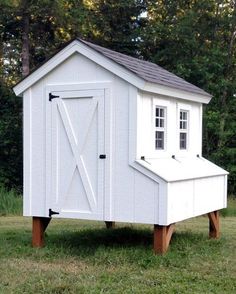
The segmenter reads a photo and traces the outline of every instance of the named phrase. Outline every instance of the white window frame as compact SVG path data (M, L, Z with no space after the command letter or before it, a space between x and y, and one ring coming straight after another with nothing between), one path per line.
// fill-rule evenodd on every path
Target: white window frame
M190 113L189 109L184 109L186 108L181 107L178 112L178 118L179 116L178 123L178 128L179 132L178 140L179 150L182 151L187 151L189 147L189 121ZM185 148L181 148L181 134L186 134L185 143ZM186 119L182 118L181 117L181 112L184 113L186 113ZM186 127L184 129L183 127L185 123L186 125ZM182 123L182 128L181 126Z
M152 144L150 156L154 157L152 158L159 157L165 157L169 147L168 139L169 135L168 133L169 121L168 112L169 114L170 101L166 100L161 97L152 96L152 106L151 104L152 110L152 116L151 120L152 126ZM156 149L155 147L156 142L155 141L156 123L155 125L156 113L156 107L166 108L165 109L165 125L164 144L164 149Z
M157 151L165 151L166 149L166 138L167 134L166 130L167 118L167 110L166 106L159 105L155 105L154 110L154 130L155 128L154 137L154 149ZM163 148L157 148L156 145L156 136L157 132L162 132L164 137L163 140ZM159 116L156 115L156 111L157 109L162 110L164 115L162 116L161 117L159 113ZM156 122L157 118L159 121L163 121L163 126L156 126Z

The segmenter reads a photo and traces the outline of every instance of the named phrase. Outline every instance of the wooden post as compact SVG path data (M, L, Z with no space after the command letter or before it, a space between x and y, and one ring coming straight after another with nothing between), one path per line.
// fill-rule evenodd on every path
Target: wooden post
M209 223L209 238L214 238L216 239L220 237L220 233L219 216L219 211L215 211L208 213Z
M168 226L154 225L154 253L157 254L163 254L167 252L169 245L174 229L174 224L172 224Z
M108 229L114 229L115 227L115 222L111 221L105 221L106 227Z
M32 246L35 247L43 247L44 245L44 233L51 219L52 218L40 217L33 217L32 230Z

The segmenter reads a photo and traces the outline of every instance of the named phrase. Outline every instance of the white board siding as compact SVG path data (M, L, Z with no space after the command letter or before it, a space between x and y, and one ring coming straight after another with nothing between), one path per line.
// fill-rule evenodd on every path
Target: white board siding
M167 149L163 156L171 157L174 153L179 156L185 153L178 153L179 140L178 135L178 109L185 103L191 110L190 144L187 156L194 156L201 153L201 126L202 108L200 103L184 102L177 99L139 92L136 88L85 57L76 53L67 59L24 93L24 215L31 216L48 216L48 203L45 195L50 194L46 189L46 180L50 173L47 162L48 146L46 138L51 129L46 127L46 104L48 100L47 86L54 87L59 86L65 89L83 84L89 84L93 87L99 83L107 84L111 83L111 87L105 91L105 108L111 109L105 116L105 132L108 139L105 143L105 153L111 157L105 162L106 166L105 171L106 175L113 175L105 186L104 212L103 219L115 221L128 222L158 224L164 225L214 210L223 208L226 204L226 175L212 178L182 181L171 183L164 182L155 171L149 171L147 167L141 165L134 161L142 156L158 158L161 154L154 152L153 112L153 103L164 102L168 107L167 131L168 135ZM62 217L79 217L74 212ZM97 219L87 214L84 219ZM212 183L215 187L211 189Z
M130 89L129 84L117 78L114 82L115 89L114 92L114 120L113 159L113 191L112 195L113 203L113 220L117 221L139 223L155 223L155 217L157 217L158 209L158 184L150 179L145 175L133 169L129 164L129 156L133 153L130 147L129 143L133 143L129 140L130 131L134 130L134 126L135 124L130 121L131 112L135 113L136 109L132 109L130 99L136 99L137 91ZM136 141L135 138L136 131L134 134L134 142ZM131 145L135 148L134 144Z
M136 171L135 172L135 186L134 209L134 222L137 223L142 223L155 224L158 214L158 187L159 185L155 182L144 176L140 172Z
M187 219L193 217L208 213L209 212L221 209L226 207L225 200L227 196L226 192L224 191L225 187L225 176L218 176L214 177L210 177L206 178L183 181L176 182L168 184L168 201L166 209L167 211L167 221L163 224L166 225Z
M134 218L134 171L130 168L128 164L129 158L128 134L129 124L129 87L127 83L117 78L114 83L115 87L114 94L114 126L113 133L114 131L113 148L113 191L112 195L113 201L113 217L115 221L120 221L133 222Z
M31 147L31 131L32 127L31 110L31 90L29 89L24 93L23 106L23 111L24 115L23 120L23 147L24 151L23 156L23 193L24 197L23 208L23 214L26 216L31 216L31 198L32 192L31 194L32 185L31 174L32 176L31 169L32 156L31 152L32 148Z
M44 96L44 87L39 83L34 86L31 90L31 111L29 121L30 126L31 124L30 133L30 155L31 153L30 162L30 179L31 177L30 186L31 186L30 191L31 205L30 203L31 214L35 216L45 216L45 196L46 192L45 181L45 154L46 156L45 147L45 100L41 98Z
M224 195L225 193L224 188L224 184L225 176L217 176L219 177L206 178L199 180L195 180L194 187L195 191L194 196L194 215L200 215L209 212L209 210L213 210L213 211L221 209L225 207L224 200L225 199Z
M44 79L46 84L70 84L78 82L79 83L93 82L102 81L112 81L115 76L90 60L90 59L78 54L74 54L64 61L61 65L54 69L54 71L49 73Z
M75 54L69 58L52 72L47 75L30 89L32 96L32 104L29 110L29 105L27 95L24 95L24 102L26 106L25 117L26 132L30 135L25 140L25 152L31 154L31 160L29 155L25 159L29 167L25 169L25 183L24 202L25 204L24 215L44 216L48 216L46 200L46 134L46 109L45 105L48 100L45 89L47 85L68 84L88 82L113 82L113 86L114 100L109 102L114 105L111 115L112 120L111 123L113 130L111 131L113 144L113 153L112 157L114 161L112 168L113 178L111 184L113 188L112 192L110 186L110 198L106 201L105 208L106 206L104 220L112 220L132 222L144 222L144 212L140 217L135 210L140 211L140 192L135 201L135 191L143 191L142 197L146 199L153 199L156 190L152 181L150 183L150 191L145 191L140 183L146 181L146 176L141 174L135 176L135 171L128 164L128 152L129 148L128 144L129 110L129 84L105 70L88 59L82 56ZM146 211L153 211L153 203L149 200L146 204ZM154 219L154 214L150 213L148 219ZM28 143L33 140L32 146ZM133 206L137 203L137 209ZM32 122L29 121L33 115ZM26 152L29 147L30 152ZM135 180L136 176L140 180ZM109 206L107 202L111 202ZM32 184L28 185L29 181ZM29 179L30 175L32 179Z
M168 201L166 211L167 209L167 222L168 224L192 217L194 214L194 181L180 181L182 182L173 183L169 184L168 194Z
M25 167L24 176L24 215L27 216L31 215L38 216L48 216L48 211L46 211L46 132L46 109L45 105L48 100L48 95L46 95L46 85L51 84L69 84L87 82L113 81L114 76L85 57L76 54L66 60L52 72L39 81L28 90L24 95L24 132L29 135L25 137L24 142L25 154L24 165L29 167ZM31 93L31 98L29 98L29 93ZM31 100L31 104L27 102Z
M202 118L201 114L202 108L201 104L189 101L180 100L169 97L158 96L158 95L139 92L137 110L138 108L138 117L140 117L140 122L138 126L138 144L140 147L138 154L139 155L151 158L170 157L173 155L180 156L196 156L197 154L201 154L201 130L202 124L201 120ZM166 129L165 150L155 150L155 143L154 139L155 137L154 128L155 124L154 117L154 113L153 113L155 105L166 107ZM188 146L187 150L179 150L179 109L184 109L189 110L190 113L189 117Z

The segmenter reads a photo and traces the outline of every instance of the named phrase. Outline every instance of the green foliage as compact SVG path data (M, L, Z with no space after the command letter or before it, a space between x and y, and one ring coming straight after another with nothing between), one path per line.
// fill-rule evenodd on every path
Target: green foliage
M21 189L22 185L22 99L14 95L11 90L8 90L8 88L0 83L0 184L1 184L8 188L17 188Z
M231 197L227 199L229 200L228 201L227 208L221 210L220 213L223 217L232 216L236 216L236 199L235 197Z
M23 203L21 195L19 195L16 191L12 190L8 191L4 188L0 186L0 216L13 215L22 215L22 211Z
M29 15L30 27L29 39L30 43L30 65L32 69L43 61L53 52L68 40L75 37L81 37L118 51L152 61L175 73L192 83L204 89L213 95L213 99L204 111L203 154L230 172L229 181L229 192L236 195L236 173L235 169L236 159L236 63L236 1L226 0L188 0L169 1L139 0L124 0L120 1L108 0L52 0L0 0L0 83L0 182L9 187L17 187L21 181L22 174L21 170L22 158L20 127L21 121L21 110L20 99L16 99L3 85L11 86L21 78L22 24L22 16L24 12ZM26 11L22 11L22 7L27 7ZM147 17L141 14L147 12Z
M79 1L68 1L70 4L70 9L69 13L72 14L71 21L72 26L71 31L72 35L83 37L87 39L103 46L108 47L117 51L132 55L137 55L139 33L139 29L143 24L143 20L139 15L146 10L146 0L123 0L119 1L109 0L97 0L93 1L89 0L84 0L82 5L77 3Z
M2 12L0 16L0 21L5 25L0 26L1 42L0 58L2 58L1 51L5 60L7 61L4 65L4 73L3 78L10 86L21 78L22 69L21 68L22 44L22 33L23 28L22 23L22 14L29 14L30 33L29 31L30 51L30 67L33 68L46 59L51 52L56 50L58 46L70 38L69 34L63 30L63 26L67 23L67 18L64 14L64 6L67 1L61 0L52 1L48 0L38 1L40 0L16 0L4 1L0 0L0 8ZM25 1L28 5L24 5Z
M235 172L236 154L236 50L235 40L236 28L236 2L227 0L221 1L207 1L203 0L195 1L184 1L180 0L176 1L155 1L149 0L147 6L149 14L148 25L140 31L143 40L141 51L145 59L151 60L166 68L194 84L204 89L213 95L212 101L205 109L204 117L203 152L204 156L212 160L230 172L229 181L229 193L236 193L236 176Z

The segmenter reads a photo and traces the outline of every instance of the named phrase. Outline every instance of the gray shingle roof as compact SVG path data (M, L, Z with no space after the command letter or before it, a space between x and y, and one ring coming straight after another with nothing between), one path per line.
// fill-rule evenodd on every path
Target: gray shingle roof
M80 41L101 54L119 64L135 74L139 77L143 79L148 82L154 83L182 90L189 92L203 95L207 96L211 96L210 94L179 77L164 69L156 64L146 61L142 60L105 48L86 41L85 40L77 39Z

